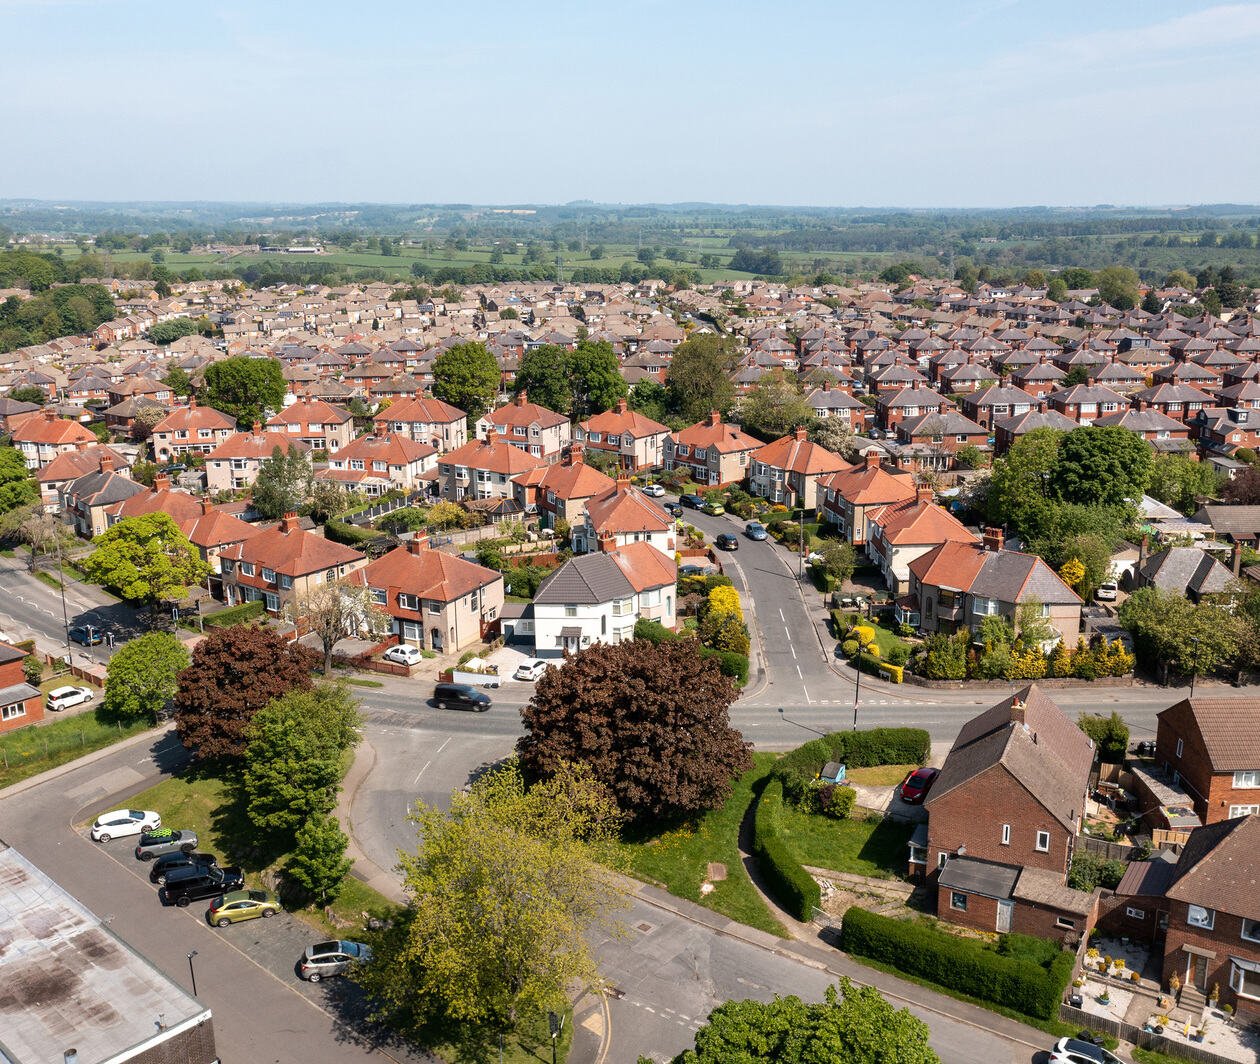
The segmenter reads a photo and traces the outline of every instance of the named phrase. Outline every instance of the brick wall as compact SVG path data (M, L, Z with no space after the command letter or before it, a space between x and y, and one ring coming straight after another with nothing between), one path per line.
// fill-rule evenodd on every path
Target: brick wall
M1187 924L1188 905L1184 901L1170 900L1169 926L1165 946L1162 977L1165 985L1174 973L1186 984L1187 980L1187 961L1191 963L1191 978L1207 995L1215 984L1220 990L1220 1002L1232 1004L1240 1012L1260 1017L1260 1001L1240 999L1230 986L1230 955L1260 963L1260 943L1253 943L1241 938L1241 918L1219 911L1215 912L1212 931ZM1186 945L1214 952L1216 957L1206 959L1205 975L1202 979L1197 975L1199 959L1185 953L1182 948Z
M952 891L947 888L938 888L937 914L940 919L981 931L992 932L996 929L997 911L997 901L991 898L966 892L967 906L966 912L952 908L951 899Z
M1024 900L1016 900L1012 917L1012 931L1060 942L1066 944L1079 942L1082 937L1087 936L1096 922L1097 908L1087 916L1066 912ZM1060 925L1059 919L1070 921L1071 927Z
M1213 774L1211 763L1188 703L1181 702L1160 714L1157 732L1157 761L1178 772L1184 785L1193 800L1196 813L1208 824L1230 819L1230 806L1260 804L1260 788L1234 788L1233 771ZM1178 756L1176 743L1182 741L1182 752Z
M1097 923L1102 930L1111 935L1129 937L1146 942L1152 942L1161 937L1160 924L1160 914L1167 912L1168 900L1162 897L1136 896L1122 896L1105 890L1100 896ZM1144 912L1144 916L1140 919L1126 915L1128 907Z
M173 1034L164 1040L141 1051L131 1059L137 1064L211 1064L219 1059L216 1052L212 1020L208 1017L201 1023Z

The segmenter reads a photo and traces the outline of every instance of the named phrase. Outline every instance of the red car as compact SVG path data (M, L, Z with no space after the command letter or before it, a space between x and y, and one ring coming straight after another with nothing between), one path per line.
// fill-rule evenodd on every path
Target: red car
M909 773L899 788L900 797L905 802L912 804L921 804L924 800L939 773L939 769L930 767L923 767Z

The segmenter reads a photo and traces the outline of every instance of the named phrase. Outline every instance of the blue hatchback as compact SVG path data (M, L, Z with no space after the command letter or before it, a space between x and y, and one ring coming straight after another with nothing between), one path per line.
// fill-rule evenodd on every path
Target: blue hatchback
M756 541L766 540L768 537L768 532L764 525L758 522L748 522L745 527L745 535L750 539Z

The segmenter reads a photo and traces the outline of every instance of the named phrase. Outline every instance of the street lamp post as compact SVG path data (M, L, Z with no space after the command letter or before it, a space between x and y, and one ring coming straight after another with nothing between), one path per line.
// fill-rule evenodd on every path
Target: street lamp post
M854 660L855 666L855 690L853 706L853 730L857 731L858 719L858 712L860 692L860 678L862 674L861 663L862 654L876 643L875 639L863 644L859 638L859 648Z
M58 569L58 579L63 615L63 622L65 634L66 659L68 666L73 664L67 602L65 594L65 580L63 566L63 547L59 539L57 545Z
M197 997L197 991L194 962L194 958L198 955L198 951L194 949L187 954L189 966L193 997Z
M1190 697L1193 698L1197 676L1198 658L1198 652L1200 641L1199 637L1195 636L1191 636L1190 641L1193 647L1192 673L1191 678L1190 693Z

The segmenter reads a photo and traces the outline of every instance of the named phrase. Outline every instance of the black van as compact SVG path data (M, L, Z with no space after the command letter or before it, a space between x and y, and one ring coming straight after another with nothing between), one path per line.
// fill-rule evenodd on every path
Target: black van
M171 870L167 875L165 884L161 891L164 904L186 907L191 901L215 897L220 894L242 889L244 885L243 874L239 867L226 868L190 866Z
M489 696L468 684L448 683L439 683L435 686L433 701L439 709L457 709L481 712L488 710L492 703Z

